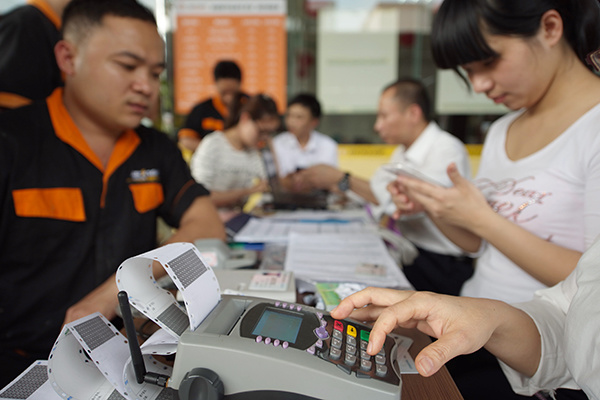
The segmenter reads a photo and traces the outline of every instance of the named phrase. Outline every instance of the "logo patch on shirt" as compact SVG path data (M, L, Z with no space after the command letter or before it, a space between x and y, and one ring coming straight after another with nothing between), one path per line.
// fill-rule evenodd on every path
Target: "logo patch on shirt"
M131 171L129 182L132 183L157 182L160 180L160 174L159 169L153 168L151 169L144 169Z

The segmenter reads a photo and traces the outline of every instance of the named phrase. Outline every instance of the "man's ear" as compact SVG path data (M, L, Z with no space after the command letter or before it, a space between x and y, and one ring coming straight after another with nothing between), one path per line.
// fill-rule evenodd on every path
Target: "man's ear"
M55 56L59 69L67 76L75 74L75 60L77 52L76 46L71 42L65 40L61 40L55 45L54 50Z
M312 118L311 123L312 130L315 130L318 126L320 122L320 118Z
M423 116L423 114L422 110L419 105L412 103L414 104L411 104L407 107L406 112L410 117L411 121L417 122L421 120Z

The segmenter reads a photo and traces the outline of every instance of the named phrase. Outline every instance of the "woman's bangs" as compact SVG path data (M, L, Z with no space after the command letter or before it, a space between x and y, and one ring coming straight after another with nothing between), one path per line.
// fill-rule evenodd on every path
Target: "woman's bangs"
M484 60L497 56L497 53L492 50L487 43L483 35L479 16L474 7L467 7L462 10L452 10L444 9L443 4L437 15L433 25L432 34L432 54L435 62L438 67L444 69L455 69L459 66L472 62Z

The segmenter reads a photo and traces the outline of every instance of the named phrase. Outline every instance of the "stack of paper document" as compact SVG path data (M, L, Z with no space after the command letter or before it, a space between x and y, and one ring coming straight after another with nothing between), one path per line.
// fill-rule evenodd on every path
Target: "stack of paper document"
M235 242L257 243L288 242L291 233L317 234L324 233L361 233L367 231L374 231L376 226L364 210L341 212L313 211L295 212L282 212L269 217L250 219L246 224L234 237Z
M349 234L303 234L292 232L289 239L285 265L285 269L293 272L297 278L319 282L355 282L367 285L384 287L413 288L399 267L391 257L381 237L374 233L369 232Z

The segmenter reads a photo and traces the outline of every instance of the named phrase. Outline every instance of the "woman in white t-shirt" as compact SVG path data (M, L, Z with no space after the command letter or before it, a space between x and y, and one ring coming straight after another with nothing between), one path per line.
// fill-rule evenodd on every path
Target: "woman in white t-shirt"
M586 58L600 47L600 9L597 0L558 1L554 0L446 0L441 5L432 27L432 48L435 61L440 68L463 69L475 92L486 94L492 100L515 111L493 123L485 141L478 173L473 183L460 176L452 164L447 168L454 187L444 188L402 177L389 187L400 214L425 210L444 234L465 251L480 254L474 275L462 288L461 295L496 299L511 303L531 300L536 290L554 285L568 276L581 256L600 232L600 79L586 63ZM484 380L468 376L465 381L482 383L480 393L471 398L495 392Z
M586 56L600 46L600 9L597 0L560 1L546 0L496 2L489 0L451 1L442 3L433 25L432 42L434 58L440 68L464 69L474 90L515 111L501 118L492 125L486 138L477 175L472 184L457 173L455 166L449 166L448 173L454 184L453 188L442 188L400 176L394 188L394 198L400 214L423 207L448 237L465 250L475 253L486 242L474 276L463 288L463 295L493 298L511 303L530 300L535 290L559 283L573 270L582 253L600 232L600 79L585 64ZM404 190L411 201L397 190Z
M263 161L257 149L259 141L266 138L279 127L281 120L275 103L270 97L261 94L247 98L241 92L234 100L229 114L229 118L225 121L224 130L212 132L203 138L191 159L190 166L193 177L211 191L211 199L216 206L223 209L242 205L250 194L268 190L267 178Z

